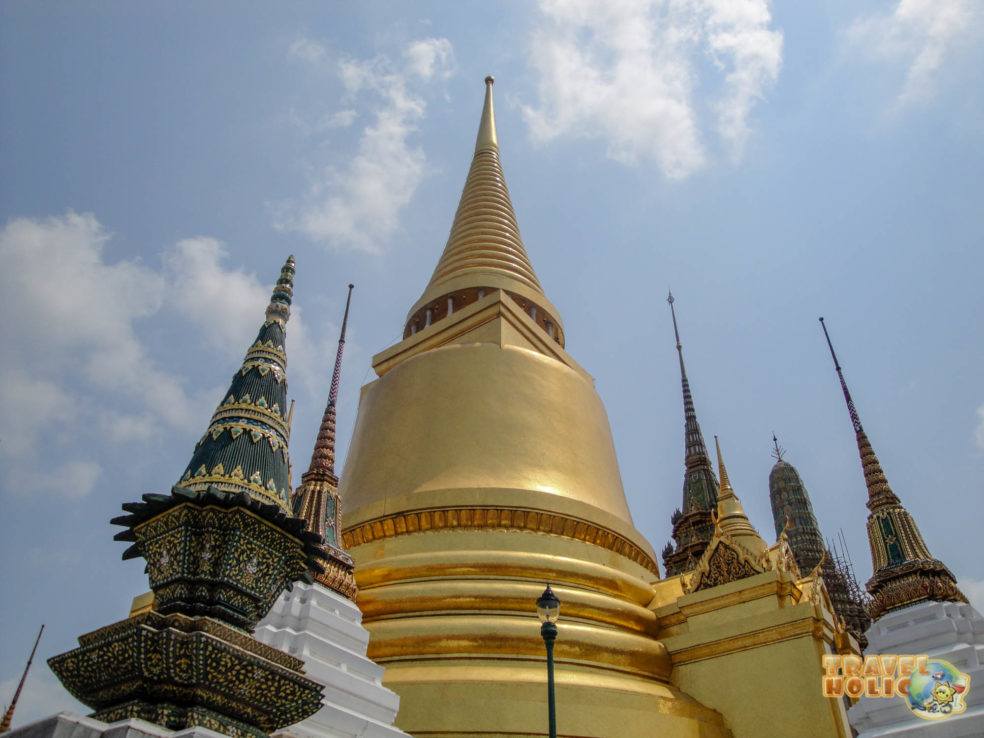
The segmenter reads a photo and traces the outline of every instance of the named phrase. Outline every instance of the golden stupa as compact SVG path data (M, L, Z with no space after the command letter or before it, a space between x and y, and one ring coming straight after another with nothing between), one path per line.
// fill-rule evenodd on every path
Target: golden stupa
M548 581L564 605L555 648L558 735L587 737L850 735L842 703L820 696L820 655L854 647L830 612L819 580L801 579L781 545L755 551L754 568L733 582L714 560L702 562L710 588L695 584L691 573L661 581L654 550L634 526L623 491L607 416L590 376L567 352L561 316L544 294L524 247L499 161L491 78L487 78L484 105L473 160L445 250L423 295L410 309L402 341L372 358L377 378L363 388L353 437L341 480L345 548L355 560L360 606L371 637L369 657L386 668L384 683L402 697L397 724L413 736L527 736L547 734L545 653L533 605ZM729 551L729 538L717 542L716 550Z

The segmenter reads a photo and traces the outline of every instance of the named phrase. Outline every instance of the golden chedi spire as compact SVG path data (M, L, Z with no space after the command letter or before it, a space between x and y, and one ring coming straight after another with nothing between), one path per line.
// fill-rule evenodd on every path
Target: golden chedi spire
M650 605L659 571L651 546L634 527L623 490L607 416L590 377L564 349L558 315L542 293L523 246L500 168L489 78L474 157L448 243L423 297L412 309L405 338L372 358L377 377L364 388L339 490L346 505L342 543L354 560L364 626L371 632L368 657L386 668L385 684L401 696L397 726L413 735L537 735L543 706L543 645L533 605L547 581L565 605L555 649L559 719L587 737L607 738L616 724L621 738L642 738L658 731L728 736L722 717L683 694L670 680L671 663ZM509 704L510 710L488 710L488 704Z
M967 602L966 598L956 585L956 578L942 562L933 558L914 520L891 489L871 444L864 430L835 353L822 316L820 321L838 376L854 429L868 495L867 505L869 512L867 528L874 573L865 586L873 597L867 611L872 620L877 620L884 614L925 600Z
M423 294L409 311L404 336L408 336L473 303L496 288L507 291L540 328L563 347L564 342L562 321L557 310L546 297L526 252L500 162L492 95L493 77L485 78L486 94L472 162L444 251Z

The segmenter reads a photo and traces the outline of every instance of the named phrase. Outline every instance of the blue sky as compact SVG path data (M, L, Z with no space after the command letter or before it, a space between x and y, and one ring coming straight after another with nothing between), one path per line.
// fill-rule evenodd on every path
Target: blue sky
M852 430L817 318L824 314L863 422L895 491L915 517L934 555L947 563L982 610L981 480L984 476L984 220L980 174L984 167L984 16L974 0L772 3L761 0L494 3L97 3L11 2L0 5L0 331L0 572L0 704L8 701L41 621L48 625L14 725L75 704L47 670L43 659L72 648L78 635L123 618L147 583L140 562L124 562L109 519L145 492L165 492L176 481L258 326L272 285L287 254L296 255L295 311L288 327L289 384L296 405L292 443L295 481L307 463L326 396L347 283L355 282L339 409L341 459L355 418L359 387L371 379L370 356L398 341L406 312L423 291L444 244L470 160L487 74L494 74L501 158L526 246L544 289L564 319L568 350L593 376L608 411L627 496L637 527L659 552L670 535L669 515L681 502L684 416L666 290L672 288L698 414L707 441L719 434L732 482L759 532L774 541L767 486L773 430L804 479L826 536L843 529L862 583L872 572L864 530L866 496Z

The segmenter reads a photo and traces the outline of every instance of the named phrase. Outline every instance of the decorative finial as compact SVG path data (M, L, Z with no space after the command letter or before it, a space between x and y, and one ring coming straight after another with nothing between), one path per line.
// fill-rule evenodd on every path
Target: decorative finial
M784 448L779 445L775 434L774 432L773 437L774 446L773 457L777 459L777 461L782 461L783 459Z
M494 80L492 76L485 77L486 89L485 99L475 149L476 153L482 150L489 149L498 150L498 144L496 130L492 92L492 88Z
M685 373L683 365L682 352L682 346L679 335L678 330L674 307L673 307L675 300L670 291L667 300L671 308L671 313L676 341L676 347L680 356L681 371Z
M10 731L13 714L24 685L43 631L45 626L42 624L24 671L21 678L10 705L5 712L0 723L0 734Z
M340 372L352 292L354 285L349 283L345 309L338 344L328 399L308 471L302 477L302 483L317 477L324 477L333 484L337 484L334 470L336 425L336 408L340 379Z
M824 318L820 316L819 320L823 329L828 346L834 362L836 372L837 372L855 432L862 432L863 429L857 412L844 378L825 325Z
M294 256L290 255L282 268L281 273L274 288L269 305L266 311L266 321L276 321L282 324L286 323L290 315L290 307L292 303L293 289L293 279L295 272Z
M494 78L492 75L488 75L484 80L486 84L490 86L494 84Z
M727 491L734 493L724 464L722 454L719 443L718 436L714 435L719 470L718 470L720 482L720 492L722 495Z

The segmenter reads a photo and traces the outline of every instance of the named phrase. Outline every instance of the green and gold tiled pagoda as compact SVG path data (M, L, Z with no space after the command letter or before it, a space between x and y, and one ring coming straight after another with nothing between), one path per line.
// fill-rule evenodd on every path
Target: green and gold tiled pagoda
M250 633L286 586L322 571L321 537L307 529L306 521L292 515L289 506L289 417L283 411L286 401L285 326L290 314L294 263L291 257L283 268L260 331L178 484L167 495L145 494L141 502L122 505L127 514L111 521L126 528L114 538L132 543L122 558L144 557L153 595L153 607L79 638L79 647L49 660L50 667L74 697L93 709L92 717L107 722L137 717L173 730L202 726L238 738L258 738L308 717L320 708L321 686L303 676L303 661L257 641Z
M869 510L867 528L874 573L866 585L872 599L867 611L872 620L878 620L883 614L924 601L968 602L957 586L955 577L943 563L932 556L913 519L892 490L863 428L830 340L824 321L820 319L854 428L868 494L867 506Z
M668 542L662 553L667 577L693 570L697 566L714 533L713 512L716 508L718 483L715 477L696 414L692 395L684 364L681 344L673 307L674 299L670 292L667 300L670 305L681 373L685 422L685 470L682 507L672 514L672 542Z
M785 532L798 568L804 576L819 567L835 613L844 619L847 629L856 637L863 648L866 644L864 633L871 624L866 612L864 599L850 571L841 569L827 548L820 530L807 489L795 467L785 460L777 439L773 435L775 464L769 475L770 498L777 539Z
M291 485L290 481L288 447L290 428L287 404L285 333L293 293L294 259L290 256L283 268L266 312L266 319L239 369L233 377L224 399L217 407L207 431L199 442L178 486L191 490L203 490L211 486L227 491L244 492L261 500L274 502L287 510Z

